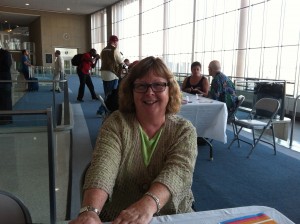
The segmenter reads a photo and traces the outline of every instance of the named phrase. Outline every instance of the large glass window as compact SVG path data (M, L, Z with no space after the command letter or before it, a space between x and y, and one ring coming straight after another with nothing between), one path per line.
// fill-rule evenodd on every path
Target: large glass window
M175 0L166 2L166 8L167 14L165 15L166 21L166 28L167 38L164 43L166 47L165 57L166 61L172 70L181 73L190 72L190 66L192 58L193 46L193 36L194 6L194 1L192 0L186 1Z
M101 11L94 13L91 17L91 36L92 48L95 48L99 53L106 45L106 39L107 27L106 14L106 10L101 10Z
M221 62L223 72L229 76L250 77L286 80L294 84L288 84L287 93L295 96L300 93L299 80L300 72L299 54L300 30L298 9L300 8L300 1L296 0L242 0L238 1L214 0L124 0L112 6L112 24L108 24L112 29L113 33L120 37L120 49L126 56L133 60L152 55L162 57L174 73L190 73L190 64L196 60L202 63L203 73L207 75L207 67L210 61L215 59ZM105 25L106 20L101 19L104 23L99 24L94 17L94 24L92 31ZM101 38L94 33L94 44L101 42Z
M156 56L162 57L164 48L164 1L162 0L148 1L150 0L142 0L142 11L141 18L142 22L141 31L142 47L141 51L142 57L151 55Z
M116 4L112 7L112 28L113 34L118 36L119 40L119 49L122 53L124 57L129 59L130 61L137 60L139 56L139 0L126 0L120 2Z

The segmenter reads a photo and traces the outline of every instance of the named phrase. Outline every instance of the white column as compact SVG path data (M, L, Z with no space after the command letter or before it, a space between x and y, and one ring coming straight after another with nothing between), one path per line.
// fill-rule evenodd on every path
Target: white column
M246 49L244 50L238 50L237 55L237 59L236 76L238 77L242 77L244 76L245 66L245 61L247 42L247 34L248 22L249 6L249 0L241 0L240 20L239 28L238 41L238 49Z

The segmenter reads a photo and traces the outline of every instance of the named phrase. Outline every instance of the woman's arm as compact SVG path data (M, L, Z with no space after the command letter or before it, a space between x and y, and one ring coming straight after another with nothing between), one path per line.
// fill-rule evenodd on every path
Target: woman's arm
M171 202L177 211L180 202L182 198L188 197L191 187L193 178L193 174L198 151L197 150L197 136L195 127L188 121L179 119L177 119L174 126L173 124L170 130L173 130L173 134L165 136L169 143L168 155L165 157L165 161L164 166L154 181L154 182L158 182L166 186L171 193L170 204ZM192 200L187 199L185 209L189 209L191 207L188 207Z
M118 224L123 222L130 223L145 223L145 224L150 222L154 214L158 212L168 201L171 195L170 192L166 186L160 183L156 182L157 183L153 183L147 193L139 200L121 212L117 218L113 221L113 224Z
M191 93L192 89L193 88L186 88L186 84L187 84L188 77L186 77L183 82L182 86L181 90L182 88L182 91L189 93Z
M209 88L209 83L207 78L203 76L202 80L203 78L203 80L201 84L202 85L201 87L197 87L197 93L199 94L203 94L204 97L207 97L208 96Z
M82 208L88 206L92 207L96 209L100 212L102 209L108 197L108 195L104 190L100 189L88 189L84 191L84 196L82 204ZM93 223L97 224L101 224L102 223L98 215L95 211L86 211L82 213L76 218L76 219L70 222L70 224L79 224L88 223L93 224Z

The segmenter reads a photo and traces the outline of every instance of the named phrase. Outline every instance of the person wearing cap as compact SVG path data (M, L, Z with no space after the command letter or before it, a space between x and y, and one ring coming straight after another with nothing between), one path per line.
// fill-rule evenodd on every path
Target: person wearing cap
M109 40L108 45L103 49L100 55L101 61L101 76L103 83L104 92L105 98L113 91L111 90L117 89L118 85L119 78L121 74L122 70L123 62L123 58L120 52L117 47L118 47L118 42L119 40L117 36L113 35L109 37ZM97 111L97 116L101 117L104 115L105 111L105 107L101 104L98 110Z
M54 54L55 56L54 71L54 75L53 79L57 81L59 81L61 76L63 75L64 68L63 67L63 61L61 55L60 57L61 52L58 50L56 50ZM55 82L54 85L54 90L57 92L61 92L61 89L59 85L59 82ZM52 90L53 92L53 89Z
M93 100L98 100L98 98L95 92L93 83L91 77L90 72L91 68L95 68L96 64L100 57L95 49L91 49L89 52L85 53L82 57L80 66L77 67L77 73L79 77L80 83L79 89L78 92L77 101L82 102L83 102L83 98L86 84L91 94Z

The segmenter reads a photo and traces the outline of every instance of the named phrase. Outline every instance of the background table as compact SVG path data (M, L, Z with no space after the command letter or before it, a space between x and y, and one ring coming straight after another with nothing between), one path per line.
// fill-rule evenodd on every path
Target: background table
M196 128L198 137L203 137L220 141L227 144L226 126L227 128L227 108L225 103L206 98L202 97L197 98L195 95L184 93L183 99L186 99L186 96L188 96L190 102L183 104L179 113L177 114L191 121Z

